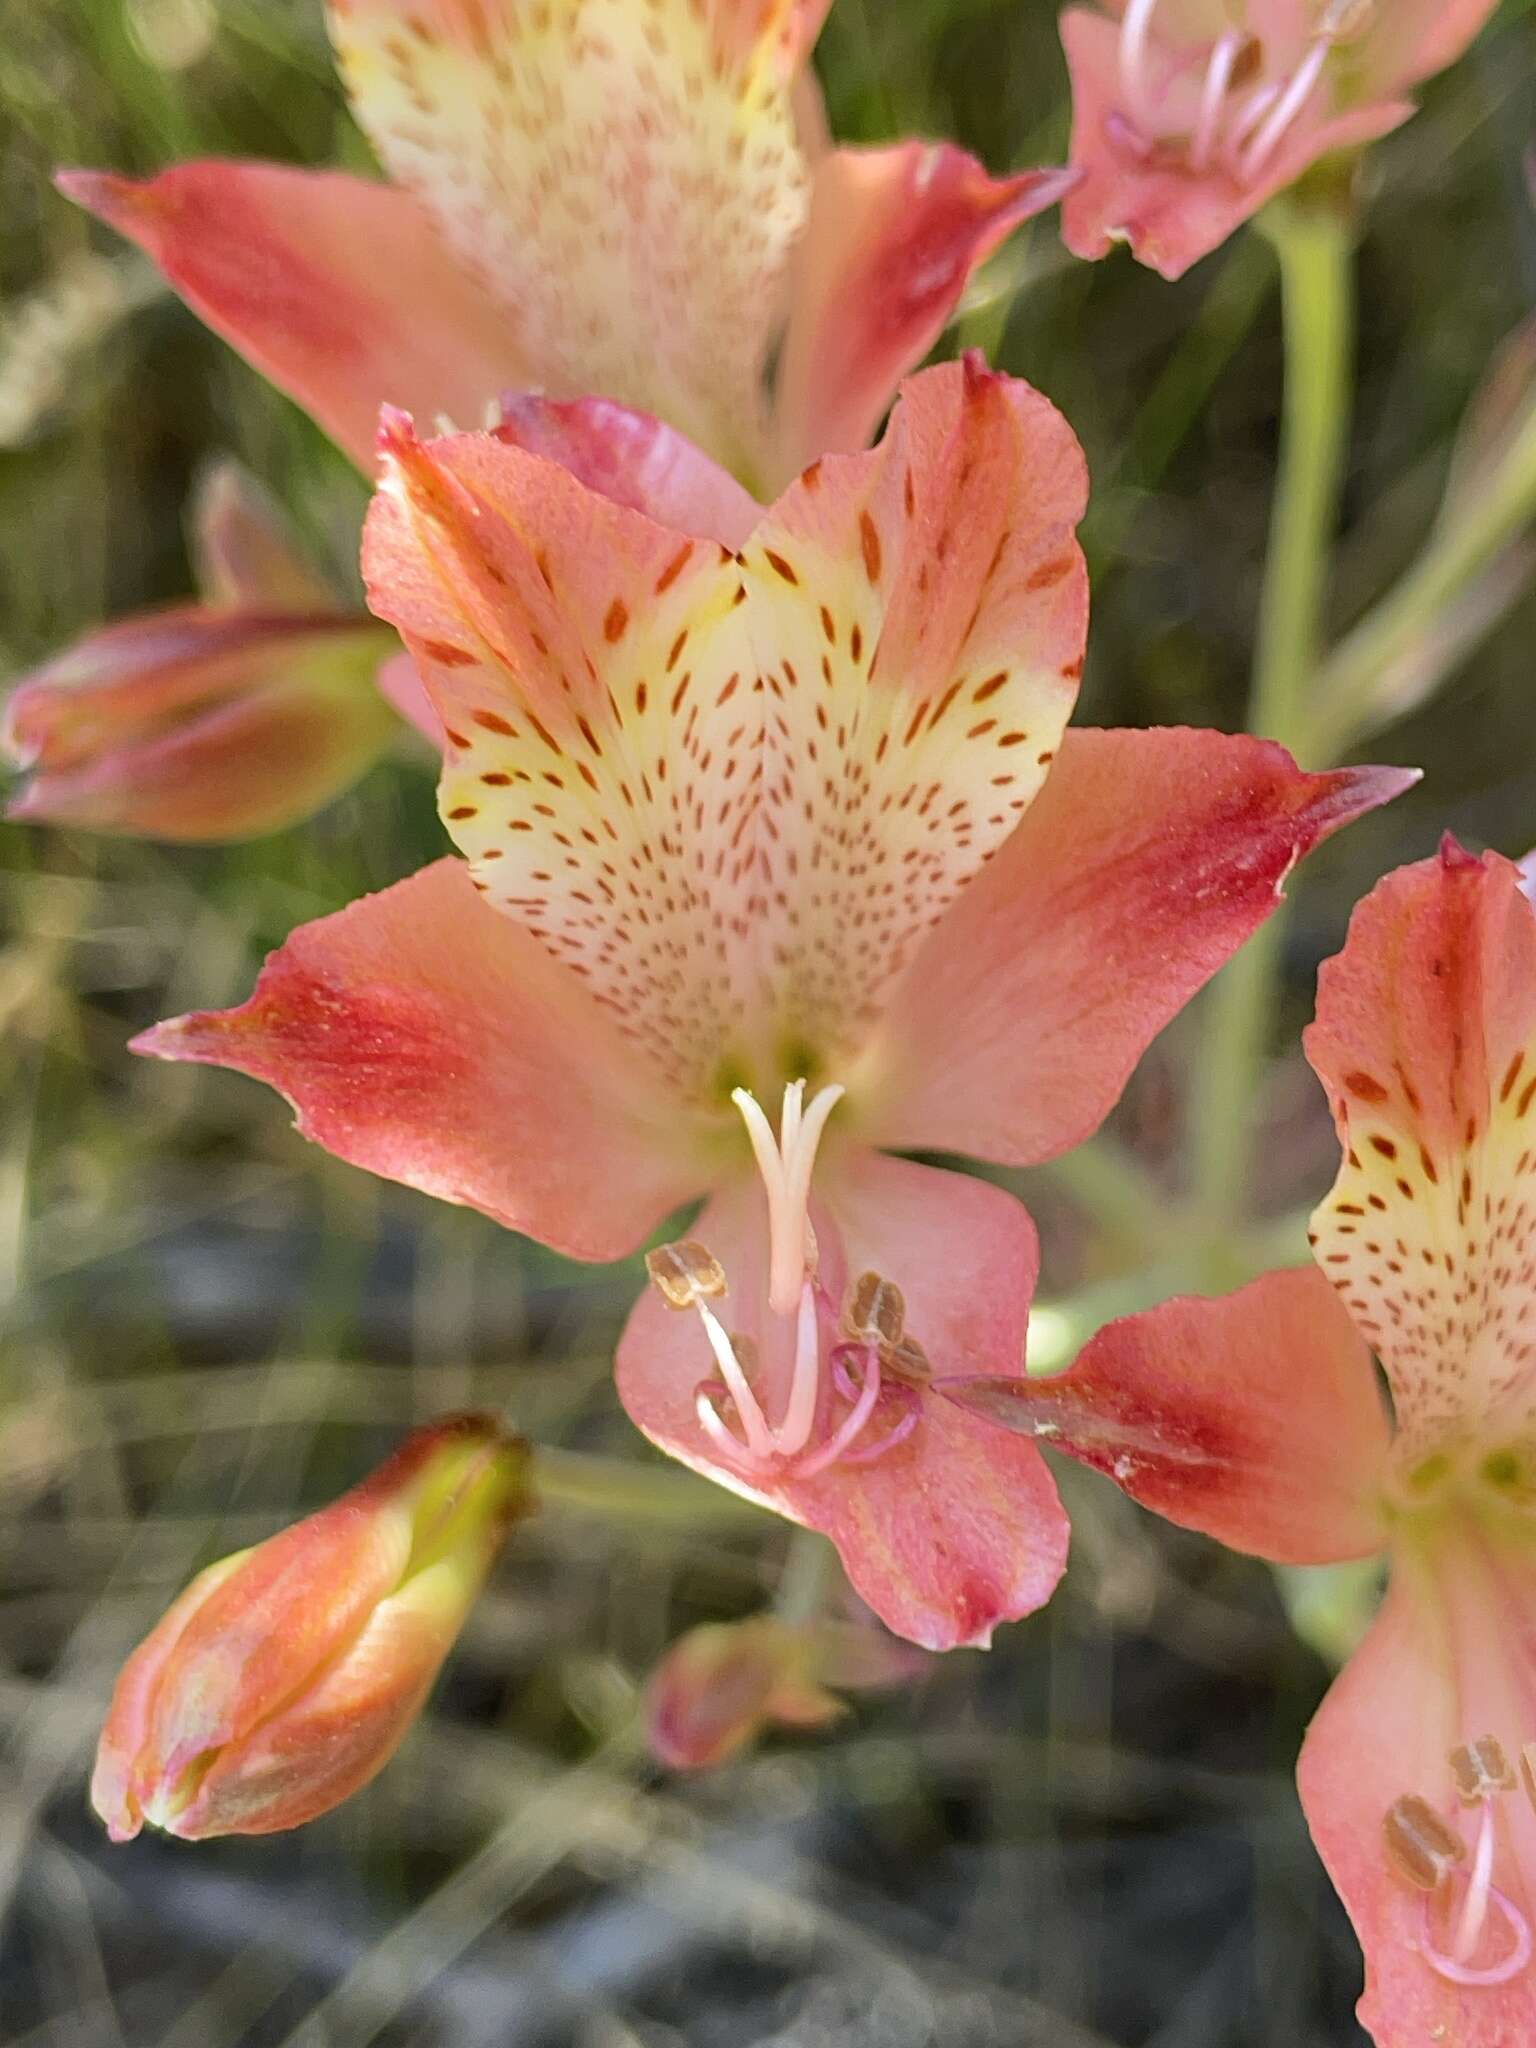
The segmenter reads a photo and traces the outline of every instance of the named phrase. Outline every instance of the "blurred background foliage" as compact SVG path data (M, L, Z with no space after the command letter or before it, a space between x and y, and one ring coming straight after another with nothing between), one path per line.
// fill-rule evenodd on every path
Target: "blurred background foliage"
M1041 2044L1041 2048L1277 2048L1354 2042L1358 1957L1295 1811L1290 1764L1328 1669L1293 1637L1270 1574L1161 1527L1081 1472L1061 1474L1075 1516L1073 1572L1052 1609L859 1713L829 1740L782 1743L699 1784L667 1783L632 1751L633 1688L683 1625L750 1612L781 1583L788 1533L652 1460L615 1409L607 1359L637 1271L581 1269L302 1146L277 1098L229 1074L137 1064L123 1050L130 1032L176 1009L237 999L286 931L440 852L427 762L403 752L312 825L249 847L191 853L11 827L0 830L0 1314L0 2039L83 2048L531 2044ZM367 165L334 79L316 0L10 0L0 19L0 672L16 672L104 618L188 590L181 505L200 464L231 450L277 490L338 582L352 589L364 484L308 424L48 183L61 162L145 171L197 152ZM424 1726L372 1792L295 1837L199 1848L148 1840L109 1852L84 1810L84 1770L116 1662L192 1570L341 1488L410 1421L467 1401L506 1402L528 1433L562 1447L547 1514L521 1532ZM1281 365L1273 255L1246 232L1172 288L1122 257L1092 268L1066 258L1047 219L1013 244L974 288L959 331L1057 400L1089 449L1096 600L1083 720L1240 726L1275 457ZM1499 341L1533 309L1536 239L1523 166L1536 100L1532 9L1513 3L1364 172L1357 410L1329 616L1347 628L1415 554L1433 520L1457 421ZM1309 862L1292 924L1251 1205L1282 1257L1333 1167L1323 1101L1294 1048L1318 958L1337 947L1351 901L1387 866L1428 853L1443 827L1517 855L1536 840L1536 733L1528 594L1431 701L1371 742L1372 757L1424 765L1424 786ZM998 169L1060 158L1068 119L1054 8L1043 0L837 0L818 55L838 135L953 134ZM1096 1319L1180 1282L1180 1245L1088 1158L1014 1179L1045 1238L1043 1350L1062 1356ZM1148 1058L1110 1132L1161 1192L1179 1187L1183 1119L1200 1079L1185 1021ZM1348 1635L1349 1586L1310 1582L1314 1640Z

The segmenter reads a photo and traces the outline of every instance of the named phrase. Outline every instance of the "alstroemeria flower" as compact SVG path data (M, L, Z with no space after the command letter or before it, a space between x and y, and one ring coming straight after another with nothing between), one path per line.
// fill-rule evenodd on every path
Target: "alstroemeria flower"
M1085 176L1063 207L1063 239L1076 255L1097 260L1118 240L1167 278L1177 278L1325 154L1372 142L1410 118L1412 88L1456 60L1494 10L1496 0L1099 0L1099 5L1068 9L1060 24L1074 95L1072 162Z
M936 341L974 267L1019 223L1057 200L1074 178L1054 169L994 180L973 157L946 143L829 150L809 56L829 0L407 0L333 0L330 29L355 111L395 184L257 164L206 162L176 166L144 184L94 171L66 173L62 188L145 248L194 308L368 468L380 403L477 426L500 393L518 387L561 398L600 394L664 418L756 489L776 489L817 454L866 444L901 377Z
M258 1545L207 1567L183 1592L122 1669L100 1741L90 1795L115 1842L135 1837L145 1822L184 1839L274 1832L302 1824L352 1796L390 1759L418 1714L514 1518L529 1508L528 1448L487 1416L464 1414L416 1430L384 1465L334 1503Z
M1536 2039L1536 963L1536 912L1520 891L1518 869L1495 854L1475 859L1448 840L1439 857L1393 873L1357 909L1344 952L1323 969L1307 1055L1328 1090L1345 1157L1333 1189L1312 1220L1317 1269L1272 1273L1222 1301L1180 1300L1102 1330L1071 1372L1039 1389L1051 1439L1102 1467L1158 1512L1266 1557L1305 1564L1391 1551L1391 1582L1381 1611L1311 1725L1299 1768L1300 1791L1316 1843L1357 1927L1368 1965L1360 2018L1383 2048L1512 2048ZM1378 1392L1373 1351L1391 1388L1391 1425Z
M824 1728L845 1714L842 1692L883 1689L913 1678L922 1666L923 1654L877 1628L844 1621L791 1622L769 1612L735 1623L703 1624L688 1631L669 1648L648 1679L643 1700L647 1745L657 1760L675 1771L703 1771L728 1762L774 1727L803 1730Z
M32 778L7 815L175 841L218 841L274 831L307 815L344 789L384 750L397 727L374 682L382 664L402 660L396 637L367 616L347 609L303 560L269 500L232 464L216 470L197 498L192 523L204 600L140 615L101 629L17 683L6 703L0 748Z
M714 542L656 522L490 432L422 443L394 416L364 552L372 605L402 631L447 731L442 813L464 855L293 935L242 1009L159 1026L143 1050L239 1067L280 1087L309 1135L350 1160L475 1207L578 1258L629 1253L684 1201L709 1197L687 1239L663 1249L619 1347L619 1394L635 1422L671 1454L835 1541L854 1586L891 1629L931 1648L973 1642L1047 1598L1064 1563L1066 1525L1037 1450L929 1395L929 1373L1020 1373L1037 1246L1024 1208L997 1186L888 1156L888 1148L964 1151L1021 1164L1064 1150L1100 1123L1148 1040L1273 907L1283 875L1316 840L1410 779L1384 769L1306 776L1275 746L1205 733L1063 733L1082 669L1088 593L1074 528L1085 503L1084 463L1070 428L1038 393L969 359L910 379L878 450L816 463L765 513L693 451L666 470L676 494L691 476Z

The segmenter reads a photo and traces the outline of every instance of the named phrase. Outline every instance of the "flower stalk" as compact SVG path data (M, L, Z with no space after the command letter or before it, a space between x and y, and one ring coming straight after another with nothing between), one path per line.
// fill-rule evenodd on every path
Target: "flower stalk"
M1285 390L1280 460L1259 617L1249 729L1293 749L1307 731L1309 680L1318 667L1329 551L1336 524L1350 420L1353 330L1352 228L1348 213L1330 193L1312 204L1296 199L1273 206L1264 217L1280 266L1284 320ZM1225 1273L1225 1246L1247 1190L1253 1133L1252 1106L1271 1022L1284 933L1283 905L1227 967L1208 1002L1194 1128L1194 1165L1197 1200L1209 1239L1209 1262L1218 1279Z

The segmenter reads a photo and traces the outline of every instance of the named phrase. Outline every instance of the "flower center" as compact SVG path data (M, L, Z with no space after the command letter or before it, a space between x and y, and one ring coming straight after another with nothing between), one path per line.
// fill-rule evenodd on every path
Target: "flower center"
M1109 140L1123 153L1145 162L1161 144L1180 148L1188 168L1197 175L1218 168L1245 186L1261 177L1309 101L1332 49L1363 34L1374 14L1375 0L1326 0L1317 12L1314 31L1293 71L1266 78L1265 52L1256 37L1232 27L1208 45L1169 52L1151 33L1159 0L1128 0L1122 19L1117 59L1122 104L1105 119Z
M769 1231L768 1313L791 1327L792 1359L782 1410L774 1421L759 1390L763 1379L758 1346L750 1336L728 1333L711 1304L729 1293L725 1270L704 1245L689 1239L661 1246L646 1257L649 1275L669 1307L698 1314L716 1371L698 1385L694 1399L699 1427L730 1466L752 1480L809 1479L837 1465L870 1463L908 1439L919 1420L920 1389L930 1375L925 1353L905 1331L905 1304L899 1287L867 1272L850 1288L840 1316L819 1277L817 1244L809 1215L810 1188L820 1138L844 1088L834 1083L820 1089L807 1106L803 1079L786 1086L777 1136L757 1100L746 1089L734 1089L732 1099L744 1120L767 1198Z
M1464 1835L1438 1810L1418 1794L1403 1795L1388 1809L1383 1822L1383 1843L1390 1868L1424 1895L1424 1921L1419 1947L1426 1964L1446 1981L1471 1988L1507 1984L1527 1968L1533 1953L1533 1932L1525 1913L1493 1881L1500 1826L1498 1808L1518 1782L1500 1742L1490 1734L1453 1750L1447 1758L1457 1804L1478 1814L1470 1861ZM1520 1780L1526 1797L1536 1809L1536 1744L1527 1742L1520 1753Z

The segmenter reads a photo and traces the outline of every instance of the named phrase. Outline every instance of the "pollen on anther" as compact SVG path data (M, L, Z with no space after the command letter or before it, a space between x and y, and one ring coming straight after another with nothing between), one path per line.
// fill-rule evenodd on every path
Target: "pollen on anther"
M1458 1798L1465 1805L1474 1805L1496 1793L1514 1789L1515 1777L1501 1744L1490 1734L1451 1750L1448 1760Z
M719 1263L706 1247L694 1240L682 1240L661 1246L646 1254L646 1265L649 1276L669 1306L679 1310L686 1310L708 1299L723 1296L727 1290L725 1274Z
M899 1343L904 1332L905 1302L900 1288L872 1271L865 1271L850 1292L843 1314L844 1327L850 1337L886 1349Z
M1416 1795L1403 1795L1393 1802L1383 1819L1383 1840L1388 1862L1394 1870L1416 1888L1426 1892L1435 1892L1452 1866L1464 1860L1467 1851L1461 1837L1424 1799Z

